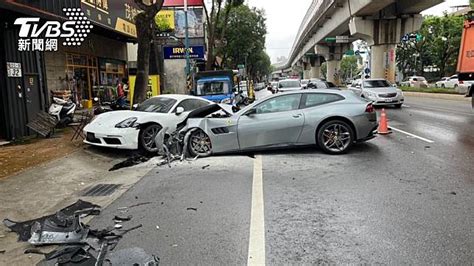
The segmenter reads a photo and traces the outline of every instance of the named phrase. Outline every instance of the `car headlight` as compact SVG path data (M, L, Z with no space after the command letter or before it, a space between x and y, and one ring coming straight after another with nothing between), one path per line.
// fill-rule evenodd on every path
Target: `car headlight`
M370 99L373 100L377 98L377 95L373 92L367 91L363 93L365 94L364 95L365 97Z
M219 103L226 104L231 104L232 103L232 99L231 98L227 98L220 101L222 102Z
M115 125L116 128L127 128L132 127L134 126L136 121L137 121L137 117L133 117L129 118Z

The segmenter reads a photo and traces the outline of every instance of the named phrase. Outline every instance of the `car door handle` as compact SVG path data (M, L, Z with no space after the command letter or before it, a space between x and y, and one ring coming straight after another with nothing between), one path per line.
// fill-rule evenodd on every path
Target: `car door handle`
M293 115L293 118L299 118L303 115L301 114L297 114Z

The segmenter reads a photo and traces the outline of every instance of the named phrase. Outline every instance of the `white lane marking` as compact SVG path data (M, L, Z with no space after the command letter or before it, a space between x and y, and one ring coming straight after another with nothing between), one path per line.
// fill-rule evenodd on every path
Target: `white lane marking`
M424 138L408 132L395 128L391 126L389 127L393 130L407 135L418 139L424 141L428 143L434 143L434 141Z
M254 161L254 163L252 193L251 219L250 230L249 246L248 255L248 265L265 265L265 237L264 214L263 180L262 159L262 155L257 155Z

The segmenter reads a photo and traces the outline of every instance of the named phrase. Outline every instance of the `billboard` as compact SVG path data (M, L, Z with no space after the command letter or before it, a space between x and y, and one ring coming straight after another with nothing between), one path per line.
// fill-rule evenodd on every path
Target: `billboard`
M162 10L156 15L155 20L158 29L160 33L163 32L174 32L175 28L175 14L174 10Z
M155 20L159 33L169 33L174 36L178 38L185 38L185 14L183 9L168 9L166 10L162 10L156 15ZM188 29L190 38L200 38L204 37L203 8L189 8L188 11Z
M184 47L180 46L173 46L169 47L164 47L163 49L164 55L164 59L185 59L186 57L186 51ZM204 46L190 46L189 49L189 57L192 59L204 59L204 57L205 51Z
M163 6L166 7L183 7L184 5L184 0L165 0ZM187 0L188 4L188 6L203 6L203 0Z
M113 29L131 37L137 37L136 27L134 23L134 18L140 11L135 5L133 0L81 0L81 8L89 19L105 27Z
M204 37L203 8L195 8L193 9L188 9L188 29L190 38L197 38ZM174 32L176 37L181 38L185 38L185 14L183 9L175 9L175 30Z

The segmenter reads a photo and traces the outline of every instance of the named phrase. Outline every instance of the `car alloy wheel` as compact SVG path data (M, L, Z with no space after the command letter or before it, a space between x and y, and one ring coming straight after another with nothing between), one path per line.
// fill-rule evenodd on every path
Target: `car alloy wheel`
M352 146L354 139L354 134L352 129L345 121L334 120L326 123L322 126L318 133L318 143L321 149L326 152L332 154L341 154L346 152Z
M211 141L208 135L201 130L197 130L193 132L192 131L189 141L188 145L191 156L195 156L204 157L211 155L212 151L212 146Z
M142 148L147 152L151 153L159 151L158 150L158 149L155 142L155 138L158 133L162 128L162 127L156 124L151 124L144 128L140 133L140 140L141 148Z

